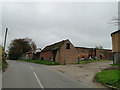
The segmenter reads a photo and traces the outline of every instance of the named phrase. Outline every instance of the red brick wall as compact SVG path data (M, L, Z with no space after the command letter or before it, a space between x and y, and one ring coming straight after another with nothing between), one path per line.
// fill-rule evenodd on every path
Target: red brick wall
M104 59L112 60L113 58L112 50L98 49L96 49L96 57L100 58L101 55L103 60ZM78 58L83 58L84 55L84 58L88 59L90 54L91 55L94 57L95 57L95 51L93 50L94 51L89 51L89 48L76 48L78 53Z
M66 63L64 64L76 63L77 61L77 50L76 49L68 39L67 42L66 40L62 46L61 46L60 50L58 50L56 57L56 62L61 63L59 64L63 64ZM70 43L70 49L66 49L66 43Z
M44 58L44 60L49 60L53 61L53 56L52 51L47 51L45 52L41 52L40 55L40 60L43 56Z
M96 55L99 59L101 54L102 58L102 59L106 59L111 60L113 59L113 55L112 50L107 50L101 49L97 49L96 51Z
M89 56L89 50L86 48L77 48L76 47L77 51L78 58L88 58Z

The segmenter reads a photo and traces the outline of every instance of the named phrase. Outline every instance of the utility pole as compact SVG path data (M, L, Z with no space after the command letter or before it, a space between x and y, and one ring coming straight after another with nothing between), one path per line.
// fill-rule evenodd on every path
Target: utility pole
M4 45L4 49L5 51L6 41L8 29L7 27L6 29L5 36Z

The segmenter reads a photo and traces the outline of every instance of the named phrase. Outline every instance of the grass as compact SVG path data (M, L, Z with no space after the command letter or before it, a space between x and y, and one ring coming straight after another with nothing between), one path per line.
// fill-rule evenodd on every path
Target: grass
M120 68L119 70L117 69L112 69L110 70L103 70L103 71L96 74L95 77L96 81L98 81L98 82L103 84L104 85L109 85L113 87L120 88L120 76L119 78L120 72Z
M22 61L30 62L34 63L47 65L61 65L59 63L51 61L45 60L19 60Z
M86 64L98 61L110 61L108 60L82 60L84 61L80 61L76 64Z
M6 67L7 69L8 63L7 62L3 62L2 65L2 71L5 71Z
M111 64L109 65L116 66L120 66L120 64Z

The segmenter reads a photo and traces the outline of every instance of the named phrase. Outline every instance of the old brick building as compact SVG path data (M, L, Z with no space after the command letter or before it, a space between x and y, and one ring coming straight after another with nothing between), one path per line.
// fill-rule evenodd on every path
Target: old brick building
M23 54L19 59L31 60L35 60L39 59L40 55L41 48L38 48L34 50L31 50Z
M79 59L83 58L86 59L92 58L95 59L96 57L102 59L112 59L112 50L100 49L91 48L79 47L74 47L74 45L67 39L68 40L64 40L60 42L50 45L46 46L41 52L40 55L40 59L44 60L48 60L55 61L61 64L64 64L77 63Z
M88 59L89 55L89 49L84 47L76 47L77 51L77 53L78 59L79 59L83 58Z
M89 59L91 58L96 59L101 59L112 60L113 57L112 50L104 49L88 48L82 47L76 47L78 56L78 58L82 58Z
M120 63L120 30L119 30L115 32L114 32L111 34L112 38L112 46L114 59L112 60L114 60L113 63Z
M113 60L113 55L112 50L106 49L96 49L96 57L101 59L108 60Z
M48 60L55 61L61 64L65 64L76 63L77 61L77 51L75 47L73 45L69 40L64 40L62 41L57 43L47 46L41 51L40 55L40 59Z

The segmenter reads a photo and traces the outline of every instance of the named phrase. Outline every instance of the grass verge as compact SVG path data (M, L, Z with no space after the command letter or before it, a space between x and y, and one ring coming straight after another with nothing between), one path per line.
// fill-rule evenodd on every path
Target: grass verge
M111 64L109 65L116 66L120 66L120 64Z
M98 61L111 61L109 60L82 60L84 61L80 61L76 64L86 64Z
M3 62L2 65L2 71L5 71L6 67L7 69L8 63L7 62Z
M59 63L51 61L45 60L19 60L22 61L30 62L34 63L47 65L61 65Z
M120 76L119 78L120 73L120 69L113 69L109 70L103 70L103 71L96 74L95 76L95 80L100 83L104 85L108 86L108 85L113 87L120 88Z

